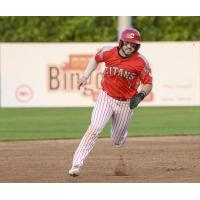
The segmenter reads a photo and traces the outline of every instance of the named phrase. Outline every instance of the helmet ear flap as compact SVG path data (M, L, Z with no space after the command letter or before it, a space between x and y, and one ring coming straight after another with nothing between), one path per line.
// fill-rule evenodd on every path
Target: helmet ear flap
M135 51L138 51L140 47L140 44L135 44Z

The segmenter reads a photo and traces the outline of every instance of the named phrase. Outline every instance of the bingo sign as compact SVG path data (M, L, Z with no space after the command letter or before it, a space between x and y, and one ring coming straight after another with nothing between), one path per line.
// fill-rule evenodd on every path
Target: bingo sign
M97 53L99 49L105 46L114 46L118 44L114 43L33 43L4 43L0 45L0 101L1 107L89 107L94 106L97 96L101 88L101 82L105 67L105 63L101 63L93 73L85 86L78 89L77 84L81 77L91 57ZM140 51L147 59L150 63L153 76L153 90L140 105L143 106L193 106L200 105L200 53L200 42L145 42L141 47ZM188 65L190 68L188 72Z
M15 95L16 93L16 98L19 102L26 103L31 101L33 97L33 91L31 87L27 85L19 85L21 86L17 87L16 91Z

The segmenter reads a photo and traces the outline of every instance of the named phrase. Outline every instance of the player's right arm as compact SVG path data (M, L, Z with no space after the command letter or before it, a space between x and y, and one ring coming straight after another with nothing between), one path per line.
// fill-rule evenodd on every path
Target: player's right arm
M92 73L97 67L98 66L98 62L96 61L95 56L91 58L87 66L85 71L84 72L82 77L78 82L78 89L80 89L80 87L85 85L86 84L88 79Z
M115 47L109 46L104 46L95 56L91 58L82 77L78 82L78 87L80 90L80 87L85 85L86 84L88 79L92 73L97 67L99 62L105 62L106 56L105 57L105 52L106 52L114 48Z

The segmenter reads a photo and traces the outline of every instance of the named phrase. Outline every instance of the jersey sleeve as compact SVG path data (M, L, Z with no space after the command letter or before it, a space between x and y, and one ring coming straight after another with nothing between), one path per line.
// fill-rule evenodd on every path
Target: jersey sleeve
M97 62L105 62L105 61L108 56L105 56L110 52L108 51L114 48L111 46L107 46L103 47L100 51L99 50L95 56L96 63Z
M150 66L148 61L143 57L143 61L141 65L139 75L140 81L144 84L152 84L153 80L153 79Z
M146 65L145 67L144 65L144 67L140 74L140 79L143 84L152 84L153 79L151 73L151 68L150 67Z

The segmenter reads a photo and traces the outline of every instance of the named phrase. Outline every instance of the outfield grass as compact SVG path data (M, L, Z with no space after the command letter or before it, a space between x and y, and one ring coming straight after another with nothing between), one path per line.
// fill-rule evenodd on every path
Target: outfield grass
M80 138L86 130L90 121L90 119L92 108L19 108L0 109L0 140L22 140L45 139L75 138ZM183 135L200 134L200 107L140 107L135 110L134 115L129 127L129 136L158 136L171 135ZM102 137L109 137L110 122L105 128L102 134Z

